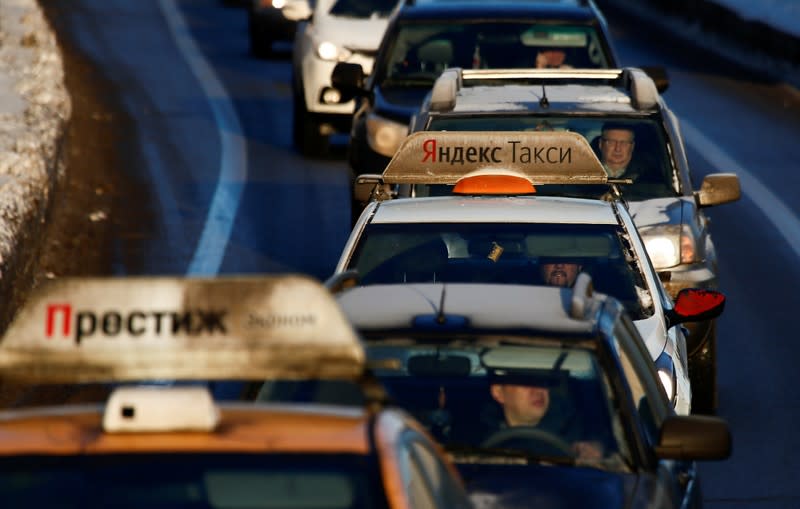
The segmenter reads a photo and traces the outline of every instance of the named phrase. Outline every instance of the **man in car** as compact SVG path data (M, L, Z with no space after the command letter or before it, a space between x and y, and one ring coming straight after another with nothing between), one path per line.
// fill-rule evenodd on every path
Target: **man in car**
M567 287L571 287L583 267L579 263L563 261L551 261L540 264L540 271L542 279L544 283L551 286Z
M497 425L498 430L516 427L523 427L535 428L555 436L570 444L575 457L585 460L603 459L602 448L600 442L583 440L582 425L575 409L567 397L551 397L551 391L549 387L542 386L494 383L490 387L491 396L502 408L502 420ZM488 441L493 440L490 435Z
M603 125L599 142L600 156L601 161L610 178L630 178L635 179L639 172L635 168L631 167L635 145L635 133L631 127L621 123L607 123Z

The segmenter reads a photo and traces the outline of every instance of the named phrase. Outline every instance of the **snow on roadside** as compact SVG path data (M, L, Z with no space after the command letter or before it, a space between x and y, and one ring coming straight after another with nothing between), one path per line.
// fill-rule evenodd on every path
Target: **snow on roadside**
M62 57L55 38L36 0L1 0L0 5L0 281L3 286L11 283L16 274L7 272L15 269L15 265L27 263L14 259L26 255L24 248L34 242L49 202L49 197L60 173L59 152L64 130L71 113L71 103L64 82Z

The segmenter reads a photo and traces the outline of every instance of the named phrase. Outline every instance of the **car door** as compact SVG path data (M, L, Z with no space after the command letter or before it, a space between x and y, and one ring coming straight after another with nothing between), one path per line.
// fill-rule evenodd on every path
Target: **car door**
M665 418L674 412L670 407L661 386L657 381L652 367L645 362L636 362L636 355L626 354L625 349L621 348L622 367L632 394L641 433L641 440L653 466L653 472L662 488L672 494L673 506L682 508L699 507L700 494L696 466L694 462L657 459L654 452L660 433L661 426ZM620 319L615 325L613 332L620 345L631 345L639 343L634 325L630 320ZM639 357L647 358L646 349Z

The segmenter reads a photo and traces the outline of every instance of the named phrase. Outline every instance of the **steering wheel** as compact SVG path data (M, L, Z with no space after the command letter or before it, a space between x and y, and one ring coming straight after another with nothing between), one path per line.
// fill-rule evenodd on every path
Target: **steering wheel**
M576 455L569 443L557 435L534 427L522 427L518 426L501 429L495 432L482 443L482 447L489 448L498 448L515 449L539 455L576 457Z

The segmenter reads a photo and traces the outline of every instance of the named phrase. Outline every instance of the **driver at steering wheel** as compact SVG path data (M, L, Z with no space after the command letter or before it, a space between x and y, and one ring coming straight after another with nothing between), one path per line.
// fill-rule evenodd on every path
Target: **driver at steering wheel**
M602 445L598 442L581 440L580 431L574 409L571 410L568 403L564 401L551 402L551 389L547 387L524 385L493 383L490 387L491 396L502 408L502 420L498 424L498 429L517 427L525 427L538 429L557 436L570 444L572 451L577 458L585 460L598 460L603 458Z

